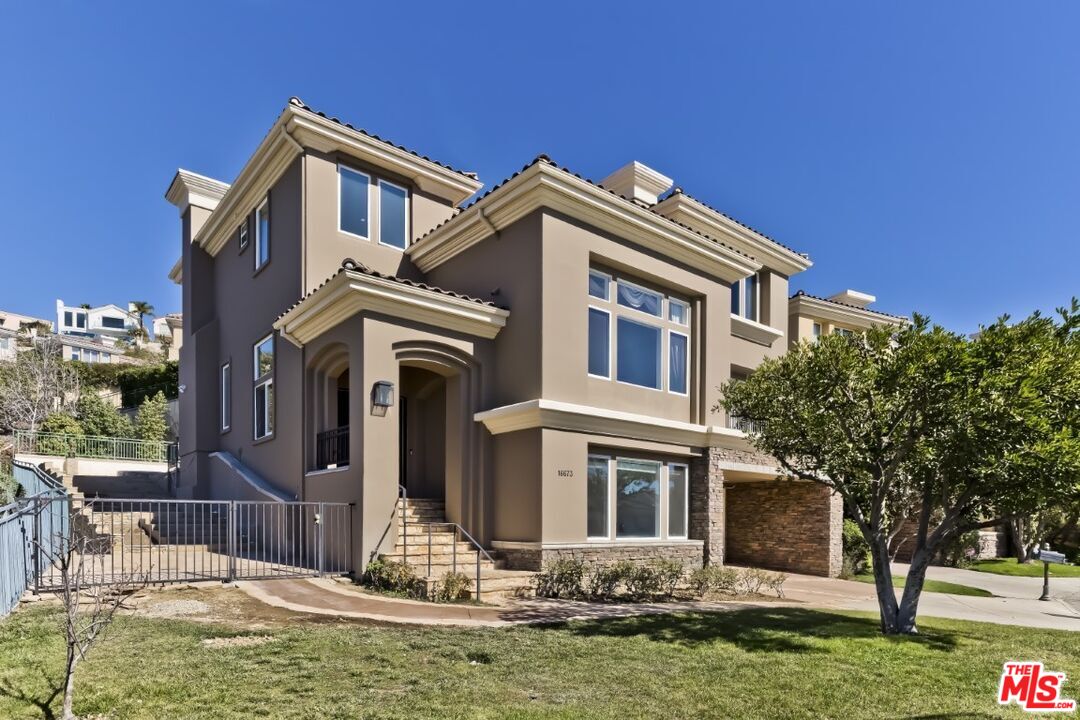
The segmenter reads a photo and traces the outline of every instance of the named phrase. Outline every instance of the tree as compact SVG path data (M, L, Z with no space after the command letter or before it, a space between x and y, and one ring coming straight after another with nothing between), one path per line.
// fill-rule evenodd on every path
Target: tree
M129 438L133 436L134 430L132 423L114 407L105 402L95 391L84 391L76 405L76 413L84 433L89 436L121 438Z
M73 367L63 361L58 342L50 338L41 340L30 349L18 353L14 362L4 364L0 369L0 429L24 428L32 431L37 430L44 418L54 411L70 409L78 395L79 387L79 376Z
M796 346L784 356L764 362L750 378L724 385L720 403L729 414L752 421L750 439L757 448L775 457L785 471L796 478L824 484L839 493L870 547L883 633L917 633L916 615L928 564L943 548L974 529L999 525L1010 518L1073 497L1080 474L1080 304L1074 301L1071 308L1061 310L1059 323L1038 314L1013 325L1004 317L969 340L917 317L902 329L876 328L857 336L832 335ZM897 601L892 582L888 541L907 517L915 522L911 565L901 600Z
M138 333L137 337L144 340L148 335L144 325L144 320L145 316L153 317L155 312L154 308L149 302L143 301L131 301L132 312L137 315L138 323Z

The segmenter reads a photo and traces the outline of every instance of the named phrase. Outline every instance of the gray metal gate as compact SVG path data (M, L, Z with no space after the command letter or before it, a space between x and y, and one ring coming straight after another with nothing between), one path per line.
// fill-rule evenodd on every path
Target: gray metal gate
M211 580L260 579L342 574L351 571L352 505L342 503L136 499L88 499L34 497L34 535L30 550L36 591L56 590L62 586L59 555L71 556L80 571L82 584L155 584Z

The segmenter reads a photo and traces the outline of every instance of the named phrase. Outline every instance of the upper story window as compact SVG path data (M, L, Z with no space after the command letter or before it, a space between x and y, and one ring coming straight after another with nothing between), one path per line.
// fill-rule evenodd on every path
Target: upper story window
M596 270L590 270L588 289L590 304L588 311L588 374L595 377L615 380L621 383L679 394L688 394L690 336L688 331L690 306L686 301L674 298L620 277L616 278Z
M404 250L407 244L408 236L408 190L404 188L384 180L379 180L379 240L381 244Z
M851 336L855 333L851 330L846 328L841 328L837 327L839 328L835 328L833 332L842 336Z
M339 164L339 230L346 233L368 240L370 236L369 226L370 211L370 176L343 166Z
M258 270L268 262L270 258L270 213L269 200L265 199L256 210L255 237L256 252L255 253L255 269Z
M86 321L87 319L85 313L76 313L75 317L76 323L76 327L80 329L85 329L87 324Z
M116 329L124 329L125 325L125 319L109 316L101 316L101 324L103 328Z
M760 279L756 273L731 284L731 310L732 314L757 322L759 318L760 292Z
M274 354L274 335L268 335L254 346L253 380L254 384L253 404L254 414L254 439L261 439L273 434L274 402L273 388Z
M246 217L241 223L238 230L239 244L239 250L242 251L247 247L249 242L248 231L248 220Z
M815 342L819 339L822 333L822 327L820 323L814 322L812 325L812 336Z
M69 311L64 311L64 327L73 327L73 313Z

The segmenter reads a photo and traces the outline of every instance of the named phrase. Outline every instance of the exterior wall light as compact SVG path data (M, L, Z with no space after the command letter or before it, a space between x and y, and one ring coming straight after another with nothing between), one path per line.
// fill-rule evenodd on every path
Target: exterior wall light
M386 381L376 381L373 386L371 391L372 415L382 416L386 416L388 408L392 407L394 403L394 386L392 382Z

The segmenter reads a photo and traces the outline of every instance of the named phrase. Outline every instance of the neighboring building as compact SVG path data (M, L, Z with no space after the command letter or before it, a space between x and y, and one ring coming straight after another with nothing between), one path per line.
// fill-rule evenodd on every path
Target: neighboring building
M2 327L0 327L0 361L9 361L14 360L17 352L18 338L19 332Z
M143 364L143 361L124 355L124 347L118 347L114 344L102 343L92 338L61 334L54 336L59 344L63 359L88 363L137 364Z
M181 347L183 343L182 333L183 322L181 313L172 313L156 318L153 323L154 341L160 347L167 348L167 360L178 361Z
M138 316L130 302L127 310L112 304L89 308L65 305L62 300L56 299L57 322L56 331L58 335L88 337L106 345L115 345L117 341L124 339L138 326Z
M815 340L820 336L834 333L847 334L866 330L875 325L899 326L906 322L906 318L869 309L869 305L876 301L876 296L849 289L825 299L813 296L800 291L791 296L788 303L789 318L788 341L790 346L802 340Z
M730 561L833 576L841 567L842 502L818 484L777 480L777 463L753 450L736 421L714 412L718 385L787 350L789 278L812 265L807 258L672 187L670 178L635 162L594 184L541 156L470 204L462 204L482 187L478 179L319 113L292 99L232 185L180 169L165 195L180 211L182 256L169 275L182 284L180 494L208 498L287 498L354 502L354 571L394 542L393 512L402 484L410 497L444 499L446 516L518 567L537 568L546 560L571 554L594 562L671 556L692 565Z
M16 313L0 310L0 329L18 332L29 328L35 335L37 326L43 326L48 327L51 332L54 326L51 321L44 319Z

